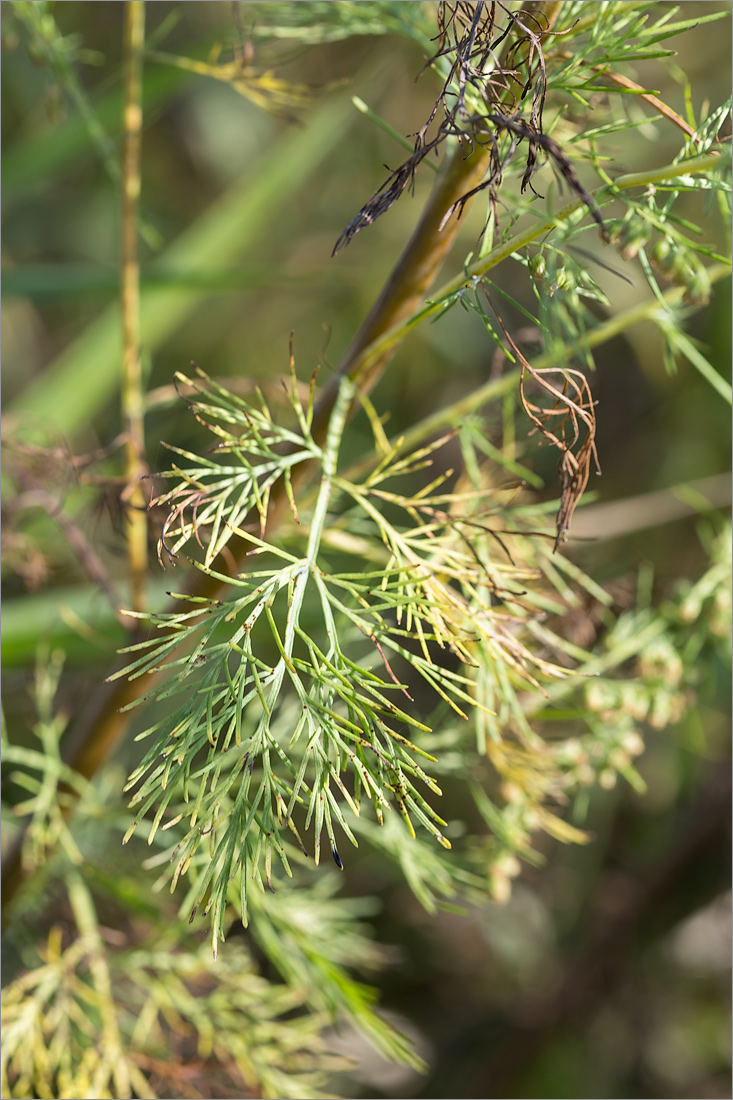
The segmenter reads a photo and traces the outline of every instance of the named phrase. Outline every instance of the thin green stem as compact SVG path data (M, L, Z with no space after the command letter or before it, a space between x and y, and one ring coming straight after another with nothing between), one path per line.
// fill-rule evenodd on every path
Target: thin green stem
M359 96L353 96L351 101L356 108L373 122L385 133L403 148L411 153L415 150L413 143L403 136L370 108ZM439 172L439 164L435 160L427 159L423 162L435 172Z
M339 393L330 422L322 459L323 475L311 524L307 554L308 568L314 568L327 516L327 511L337 470L339 449L349 411L356 393L356 388L348 378L343 378L341 382Z
M355 394L355 386L346 378L341 381L341 387L332 415L322 457L322 477L311 523L305 560L287 570L290 575L298 573L288 613L283 644L284 653L273 681L269 695L268 703L271 713L280 692L286 668L291 661L299 619L309 578L317 572L317 559L326 523L333 485L337 472L339 448L348 416Z
M624 174L613 181L613 189L625 190L637 186L647 186L654 183L677 179L688 174L693 175L730 164L731 158L730 149L724 152L705 154L642 172Z
M42 47L48 61L53 67L55 74L73 102L87 129L90 138L112 182L119 185L121 178L120 166L115 156L113 142L100 123L78 79L62 36L47 5L27 2L17 2L12 5L15 14Z
M521 370L517 368L504 373L500 378L491 380L453 403L439 410L401 434L401 441L395 453L405 453L451 424L458 423L476 410L515 388L519 380ZM562 360L567 360L583 349L601 346L641 322L654 320L663 310L657 298L651 297L647 301L623 311L603 322L583 335L579 340L559 347L555 351L538 357L532 364L536 370L554 366ZM379 461L379 454L350 467L344 476L350 479L359 477ZM673 287L664 294L664 304L670 311L681 303L685 292L684 287ZM707 269L711 284L731 275L729 265L717 264ZM389 445L396 446L398 440L392 440Z
M121 183L123 173L115 154L115 144L102 126L92 105L78 78L72 60L74 52L69 50L48 6L27 0L13 3L14 12L41 46L60 83L72 100L86 128L90 138L108 175L116 186ZM161 234L151 225L142 219L140 226L140 233L150 247L157 250L162 246Z
M576 199L562 207L551 217L514 235L505 243L467 267L463 273L444 284L436 291L430 302L423 304L406 318L395 325L365 348L350 370L350 377L355 380L369 371L371 364L379 362L413 329L424 320L439 313L444 307L446 300L508 258L565 221L585 205L583 199ZM613 189L623 190L703 172L730 162L730 152L723 154L709 154L648 171L620 176L613 183ZM603 184L590 193L596 198L612 190L609 185Z

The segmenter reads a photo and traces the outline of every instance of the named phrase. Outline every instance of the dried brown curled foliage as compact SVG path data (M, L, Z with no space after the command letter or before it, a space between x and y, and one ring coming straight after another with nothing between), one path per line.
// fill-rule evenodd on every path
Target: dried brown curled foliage
M555 550L565 541L573 513L587 485L592 459L599 474L600 470L595 443L596 424L595 405L587 378L580 370L568 368L550 368L534 370L525 359L521 359L520 395L525 412L549 442L561 450L561 458L558 465L561 482L561 502L556 518L556 531ZM534 403L528 399L526 391L526 375L530 376L554 401L549 408Z
M518 143L527 140L527 163L520 187L524 193L537 167L540 150L550 158L573 192L585 203L605 237L602 217L592 197L583 187L559 143L542 132L542 118L547 84L542 38L550 32L534 14L521 10L513 12L500 3L481 0L475 4L441 2L438 6L438 50L426 64L426 69L443 57L453 58L450 71L427 120L416 134L413 154L393 172L343 230L333 249L334 255L358 233L391 207L407 187L413 189L417 166L449 137L455 137L468 156L478 147L489 152L490 160L486 178L450 207L442 224L457 210L459 218L467 201L477 193L487 189L494 215L504 170L514 156ZM484 108L471 115L467 101L467 92ZM442 119L431 139L428 134L442 108ZM507 17L501 29L496 26L497 8ZM511 45L501 57L497 51L512 35ZM531 92L528 113L520 108ZM501 134L509 135L510 142L499 144ZM522 82L521 72L528 74Z
M581 371L567 367L538 369L532 367L511 337L484 285L484 292L511 348L520 363L520 396L524 410L531 421L552 446L559 448L561 456L558 466L561 488L561 502L556 518L555 551L565 541L574 511L587 485L592 461L599 475L601 471L595 443L596 427L595 404L587 378ZM540 395L552 399L552 405L542 405L529 398L527 392L527 379L534 381L540 389Z
M188 406L196 421L220 440L212 451L219 457L235 453L240 476L227 488L229 475L214 463L208 463L212 480L205 483L174 464L173 469L181 478L173 488L154 495L149 505L161 518L157 547L158 563L165 568L164 554L170 564L175 564L180 549L191 539L206 553L205 562L207 568L220 551L233 574L238 572L237 561L226 544L232 534L251 542L250 554L261 553L260 541L265 535L273 489L282 475L276 456L297 451L292 433L283 436L275 426L269 408L273 401L312 409L318 368L313 373L309 385L305 386L296 379L292 332L290 338L290 381L279 386L247 387L253 389L258 407L249 407L230 390L223 388L192 362L197 377L194 381L177 372L175 379L175 390ZM218 394L233 402L239 418L226 421L227 425L239 424L232 432L218 423L219 411L209 406L208 399ZM284 475L285 494L295 523L300 524L290 472L287 468ZM251 490L256 503L251 509L242 506L238 498L243 486L241 478L251 480ZM200 462L190 453L164 443L165 447L184 458ZM301 451L299 462L313 452Z

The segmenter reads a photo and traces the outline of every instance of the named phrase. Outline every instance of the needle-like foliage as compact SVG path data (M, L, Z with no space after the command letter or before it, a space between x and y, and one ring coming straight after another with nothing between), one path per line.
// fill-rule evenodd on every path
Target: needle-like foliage
M595 322L585 304L609 302L581 261L576 239L594 221L627 259L641 254L647 278L667 308L642 247L653 232L674 240L678 267L681 243L672 204L687 184L684 163L713 149L726 109L713 112L689 139L667 175L673 181L661 207L662 188L650 187L643 202L628 194L630 183L607 175L598 143L632 121L616 118L612 129L585 133L563 109L549 111L546 97L556 71L558 86L582 101L580 72L595 73L598 43L613 37L642 58L654 53L665 19L650 27L646 5L612 6L590 22L566 10L549 36L543 16L510 12L495 4L439 5L438 50L429 62L445 80L433 113L416 137L415 153L347 227L341 244L395 201L425 155L449 138L492 149L486 180L488 215L480 254L461 281L438 293L425 315L461 304L478 312L504 355L522 365L517 389L529 424L559 451L560 505L553 537L540 511L513 506L514 487L484 456L501 456L478 419L458 432L462 462L450 469L460 420L445 419L448 432L405 449L401 439L389 444L370 402L364 402L374 433L374 458L353 477L339 468L341 441L359 392L344 376L323 442L314 435L315 375L303 404L290 354L289 419L277 418L259 391L254 402L236 396L198 370L196 378L177 377L192 413L217 441L206 456L171 446L178 461L160 477L171 483L152 503L166 512L158 549L161 562L187 560L228 589L224 599L178 596L182 609L145 616L149 637L126 648L131 663L115 677L155 678L130 706L155 699L167 707L142 734L148 750L128 781L136 817L126 837L148 818L150 843L160 829L173 829L171 888L190 871L187 911L211 913L214 945L223 934L227 904L234 898L246 924L250 882L274 890L274 860L291 876L293 851L320 859L323 840L341 868L340 834L356 846L362 802L371 804L377 823L396 810L414 837L416 825L450 848L438 802L440 762L430 750L429 696L462 721L475 714L478 747L529 803L537 825L566 840L583 838L547 809L567 797L567 785L528 720L527 692L541 695L592 663L592 655L563 641L542 619L559 609L551 590L572 603L575 598L563 576L574 569L548 552L563 542L594 463L597 468L595 403L587 374L564 361L569 339L590 366ZM535 233L514 235L499 225L497 197L520 141L529 149L519 194L535 178L543 152L578 198ZM540 310L535 318L486 277L491 265L510 254L531 274ZM523 311L543 335L545 359L530 363L503 318L506 300ZM688 298L706 276L700 255L722 259L699 244L682 273ZM588 190L569 160L569 149L596 171L600 186ZM288 501L292 523L272 514L276 490ZM614 199L626 205L623 221L600 212ZM243 573L231 551L243 547L252 565ZM710 186L727 195L727 180L709 172ZM439 108L443 116L434 139L426 137ZM538 200L515 197L516 214ZM568 58L563 43L571 34L578 50ZM303 496L304 473L316 486ZM532 256L525 249L534 238L541 246ZM508 850L530 852L524 839ZM594 588L576 569L575 580ZM625 85L611 79L610 94Z
M3 996L2 1089L6 1095L212 1095L215 1087L266 1096L321 1096L339 1062L328 1053L328 1028L338 1020L358 1030L385 1056L417 1070L424 1066L407 1039L374 1011L375 992L351 975L384 962L359 923L371 901L337 898L338 870L352 869L345 840L392 865L425 909L507 901L523 862L542 864L538 832L562 843L585 844L589 792L625 781L640 795L646 787L636 767L646 731L664 729L695 705L699 668L730 658L730 530L718 519L700 528L710 562L699 580L664 586L664 602L655 604L650 567L636 581L589 578L566 551L582 498L599 468L602 415L595 398L595 349L649 320L662 333L669 371L683 358L728 402L732 388L683 323L730 271L730 102L694 111L689 86L682 115L639 81L656 59L672 66L670 40L724 12L678 21L675 8L639 0L598 3L332 3L235 4L229 44L215 44L205 61L157 49L169 23L132 49L136 64L217 80L258 107L289 118L340 86L286 80L278 42L337 43L350 36L396 34L410 39L432 105L397 142L408 154L369 199L326 228L335 253L367 247L367 229L413 186L427 163L436 183L419 225L369 317L326 387L297 381L293 351L283 394L243 376L229 386L196 368L159 392L186 403L194 422L186 444L169 429L171 467L143 480L142 410L158 406L137 391L138 430L74 459L65 440L13 439L7 563L24 579L50 576L63 559L52 537L33 559L34 522L53 523L88 580L114 604L113 628L127 638L94 737L106 752L123 713L138 732L127 777L63 755L67 717L55 701L64 655L40 650L33 695L37 719L23 740L2 732L18 840L20 895L11 979ZM493 358L490 377L390 440L368 393L392 354L410 331L458 306L481 319ZM207 265L233 262L261 219L271 232L275 213L346 131L349 104L321 106L322 125L290 131L242 206L223 204L193 238L169 249L156 275L179 287L240 284L225 271L202 274ZM159 565L186 575L165 601L125 613L79 507L103 484L146 535L139 486L151 488ZM73 37L62 38L48 4L14 3L17 24L78 108L108 176L136 192L74 70L85 55ZM186 311L165 288L143 308L139 342L153 353ZM482 204L473 249L442 286L430 290L469 203ZM678 144L631 173L625 141L662 130ZM214 970L185 924L198 916L210 921L214 955L226 934L230 942ZM68 384L99 358L93 341L63 368ZM121 444L141 459L120 479L109 472ZM558 461L547 488L533 461L538 444ZM75 398L58 433L84 423L86 394ZM160 243L130 203L127 234ZM622 282L642 287L639 299L622 307L614 297ZM355 96L361 114L395 137L392 124ZM79 645L95 633L67 613ZM47 412L64 388L57 380L38 408ZM252 941L272 972L260 976ZM684 485L668 495L699 501Z
M173 557L198 544L202 551L201 569L215 573L214 560L233 538L247 541L253 568L228 579L232 594L225 600L190 600L190 610L145 617L153 629L150 637L126 649L134 659L118 676L159 678L150 696L173 701L173 710L144 733L150 747L129 781L137 823L153 812L149 837L185 818L189 829L175 847L173 883L188 869L205 837L210 856L191 906L214 910L215 941L222 928L230 881L239 878L243 919L247 919L248 880L272 887L273 855L289 875L288 836L308 852L300 831L312 829L315 861L319 861L323 831L339 868L338 831L357 844L346 813L359 815L363 798L372 803L378 822L395 807L414 837L414 821L450 848L434 799L441 791L428 769L435 759L418 744L427 727L413 698L416 677L462 719L479 706L469 671L482 663L500 663L506 674L528 684L565 672L526 647L515 629L526 615L520 596L531 572L515 565L497 527L495 495L485 486L456 482L451 469L434 470L449 435L400 457L392 445L360 480L338 473L339 445L355 390L345 378L323 448L310 436L311 408L301 409L294 380L289 393L301 435L277 424L262 396L255 408L199 374L199 380L179 379L196 393L189 401L193 413L218 439L213 458L183 454L189 463L168 471L176 485L153 501L169 509L160 544ZM318 463L321 482L307 509L288 491L297 527L279 538L266 535L271 485L306 459ZM303 549L299 555L287 548L296 536Z

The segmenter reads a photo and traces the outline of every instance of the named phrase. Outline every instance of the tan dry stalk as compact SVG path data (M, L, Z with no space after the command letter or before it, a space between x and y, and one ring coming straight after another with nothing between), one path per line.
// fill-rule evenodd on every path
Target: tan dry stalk
M123 344L122 415L126 434L125 455L125 471L127 487L122 497L127 505L125 529L133 611L143 611L145 607L145 586L148 558L146 499L140 478L146 473L144 434L144 404L140 352L140 321L139 214L141 182L142 69L141 53L144 42L145 0L128 0L125 7L123 103L123 156L122 179L121 306Z

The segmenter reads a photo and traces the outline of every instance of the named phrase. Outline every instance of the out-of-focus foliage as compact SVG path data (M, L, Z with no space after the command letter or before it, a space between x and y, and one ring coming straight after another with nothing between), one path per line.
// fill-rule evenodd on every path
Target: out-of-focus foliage
M414 79L438 50L435 3L147 4L141 218L142 341L149 469L169 472L153 483L149 533L169 571L149 576L150 627L125 659L151 667L201 620L206 646L178 654L171 681L129 715L129 735L91 779L70 768L75 726L128 635L124 522L117 255L122 7L87 3L3 5L4 846L22 841L23 884L12 901L5 940L3 1096L242 1096L724 1096L728 1087L728 702L730 675L730 530L720 514L729 455L730 319L723 279L730 259L729 60L725 4L563 3L515 125L493 118L491 184L463 215L445 273L365 410L323 444L310 437L309 376L317 363L324 382L387 278L436 177L422 161L402 198L331 260L335 240L411 149L451 70L448 52ZM204 573L243 536L260 552L220 605L171 611L165 589L184 590L187 553ZM287 521L268 531L269 491L304 460L321 467L308 489L288 483ZM485 119L498 111L458 66L448 94ZM120 795L131 772L142 785L135 811L149 841L118 846L133 820ZM215 940L228 935L214 966L205 921L186 926L191 911L211 913ZM344 874L312 865L322 834ZM292 328L300 377L283 390ZM587 507L577 505L577 462L590 477ZM554 399L576 377L560 431ZM193 357L214 383L183 382ZM602 243L589 210L598 204L609 243ZM461 38L478 11L464 5ZM167 893L182 871L188 889ZM548 139L531 140L538 116ZM591 475L595 447L604 479Z

